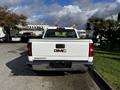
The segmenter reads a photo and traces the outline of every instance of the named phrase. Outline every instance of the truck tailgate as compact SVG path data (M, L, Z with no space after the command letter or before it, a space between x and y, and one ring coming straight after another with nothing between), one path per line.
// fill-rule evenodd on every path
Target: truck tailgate
M32 57L34 57L34 60L42 60L40 59L45 60L88 60L89 56L89 44L90 40L38 40L36 39L35 41L35 38L33 42L31 39L32 45Z

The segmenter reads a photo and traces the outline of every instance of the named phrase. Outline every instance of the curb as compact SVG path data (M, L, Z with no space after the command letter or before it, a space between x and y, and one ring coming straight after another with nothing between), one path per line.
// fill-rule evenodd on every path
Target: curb
M90 72L89 70L89 73L93 79L100 88L102 90L113 90L113 89L109 83L103 79L101 75L95 70L91 70Z

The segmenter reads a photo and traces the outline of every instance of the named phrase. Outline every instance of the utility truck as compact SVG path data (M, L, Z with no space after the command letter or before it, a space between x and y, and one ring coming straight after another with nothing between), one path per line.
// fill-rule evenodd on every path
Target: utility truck
M27 65L31 66L33 70L38 71L45 71L43 70L52 71L77 71L81 68L78 66L83 65L90 66L90 68L93 64L94 48L93 41L90 39L80 39L76 29L71 27L66 27L62 28L58 27L48 27L48 28L44 33L42 37L42 39L30 39L27 45L28 50L27 52L28 58Z

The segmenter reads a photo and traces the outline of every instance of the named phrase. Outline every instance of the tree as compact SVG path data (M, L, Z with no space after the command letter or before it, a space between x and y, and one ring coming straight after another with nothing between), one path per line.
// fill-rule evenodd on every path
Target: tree
M13 27L19 24L25 25L26 23L26 21L27 17L23 15L16 15L18 14L11 12L13 11L8 10L8 8L4 7L0 7L0 25L6 25L10 27Z
M109 41L111 42L111 45L113 45L118 42L120 42L119 40L120 36L120 25L119 21L111 20L112 19L106 20L105 20L101 18L95 17L91 17L88 21L90 24L91 25L93 26L95 31L102 37L104 37Z
M4 29L6 32L6 41L9 41L11 36L10 28L12 28L15 33L17 30L15 27L17 26L15 25L22 24L20 25L25 25L26 23L26 21L27 17L23 15L16 15L18 14L11 12L13 11L8 10L8 8L6 7L0 7L0 26L4 27Z

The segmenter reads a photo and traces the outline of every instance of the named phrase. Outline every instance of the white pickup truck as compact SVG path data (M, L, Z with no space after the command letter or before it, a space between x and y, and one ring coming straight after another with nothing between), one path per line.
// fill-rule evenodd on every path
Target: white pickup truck
M33 70L38 70L42 71L46 70L53 71L74 71L79 70L78 66L84 64L82 65L92 66L93 64L94 46L92 40L88 39L79 39L79 36L76 29L69 27L60 28L56 27L48 27L48 28L44 33L42 39L30 39L27 46L28 50L27 52L28 56L28 60L27 64L32 67Z

